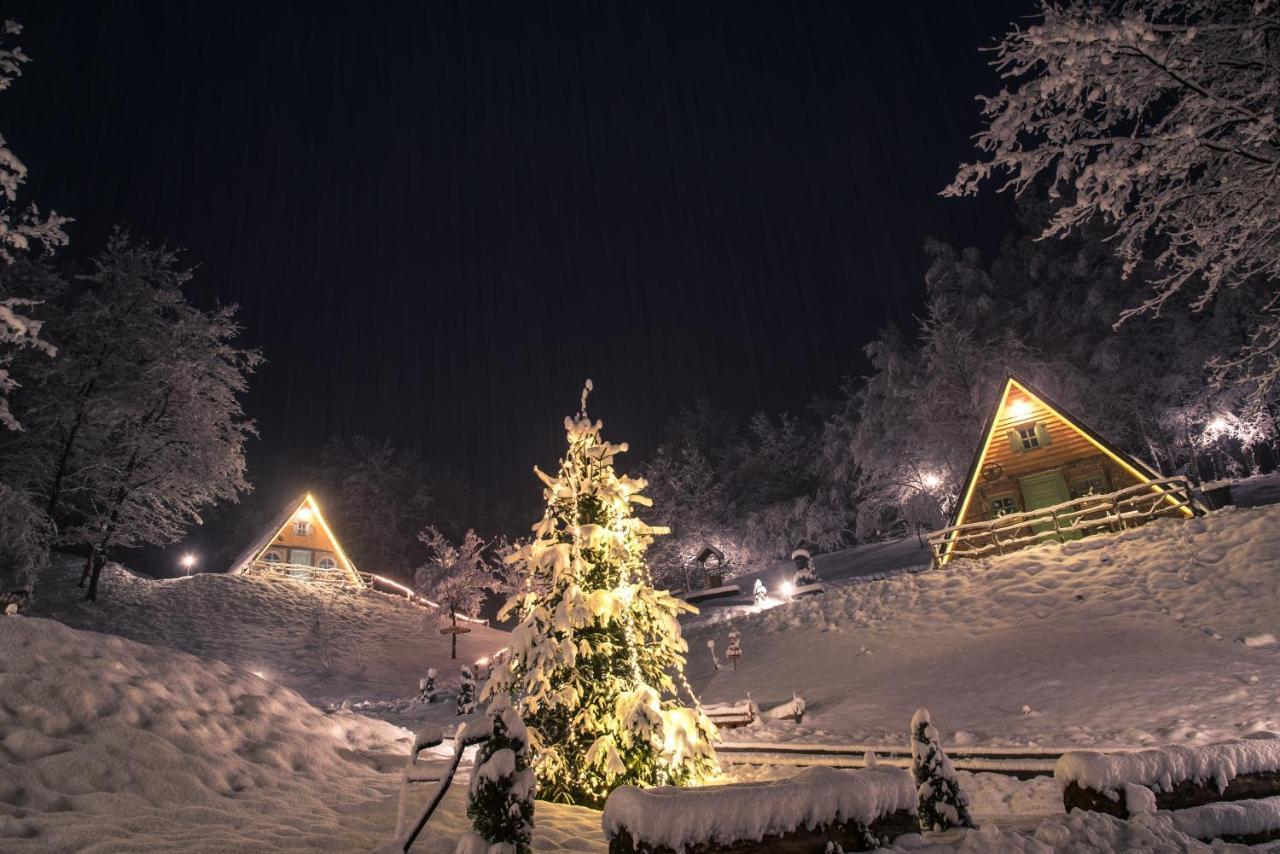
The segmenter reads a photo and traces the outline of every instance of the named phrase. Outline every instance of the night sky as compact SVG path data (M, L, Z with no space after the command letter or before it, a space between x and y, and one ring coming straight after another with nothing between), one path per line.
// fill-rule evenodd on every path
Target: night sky
M553 466L585 376L596 380L592 408L613 440L629 440L640 458L659 440L665 420L700 394L738 412L799 410L815 395L834 395L843 376L866 371L861 349L888 320L909 323L923 296L921 243L928 235L993 251L1011 219L1008 199L945 200L938 197L980 126L974 95L999 85L980 50L1031 8L1030 2L838 3L315 3L41 2L2 4L27 27L20 42L34 62L0 101L0 131L32 171L27 196L76 218L69 253L91 254L116 222L142 237L183 247L200 270L190 292L198 303L238 302L247 343L266 355L246 404L262 435L250 450L253 480L270 496L298 489L298 470L334 432L381 436L467 470L481 490L538 496L531 465Z

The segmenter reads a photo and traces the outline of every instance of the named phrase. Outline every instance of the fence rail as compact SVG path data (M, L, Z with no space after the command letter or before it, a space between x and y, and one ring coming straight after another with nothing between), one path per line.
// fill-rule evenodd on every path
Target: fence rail
M259 577L291 580L340 587L359 587L344 570L338 567L324 567L258 560L248 565L242 574ZM368 586L362 577L361 582Z
M1083 496L1054 506L1006 514L995 519L958 525L933 532L926 537L936 566L951 558L974 558L996 555L1047 542L1061 542L1100 532L1118 532L1161 517L1195 515L1197 509L1190 482L1184 477L1169 477L1104 494Z

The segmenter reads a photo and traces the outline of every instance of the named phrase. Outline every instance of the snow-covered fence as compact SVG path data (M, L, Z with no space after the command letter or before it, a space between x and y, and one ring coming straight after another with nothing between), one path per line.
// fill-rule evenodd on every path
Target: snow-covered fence
M1142 812L1199 808L1212 804L1280 796L1280 738L1268 734L1201 747L1172 746L1123 754L1104 754L1086 751L1065 753L1055 765L1054 776L1062 790L1065 808L1102 812L1123 818ZM1268 829L1280 838L1280 820ZM1258 809L1250 811L1258 819Z
M1169 477L1100 495L1086 495L1054 506L1006 514L994 519L950 527L930 533L927 538L936 565L947 554L952 558L975 558L1000 554L1049 542L1062 542L1098 532L1118 532L1163 517L1181 517L1200 512L1194 498L1190 482L1184 477Z
M662 787L647 789L626 786L615 789L606 802L602 822L611 854L692 854L766 852L786 854L828 850L860 851L875 850L901 835L918 832L916 793L910 775L897 768L869 768L853 772L813 767L789 779L769 782L688 788Z

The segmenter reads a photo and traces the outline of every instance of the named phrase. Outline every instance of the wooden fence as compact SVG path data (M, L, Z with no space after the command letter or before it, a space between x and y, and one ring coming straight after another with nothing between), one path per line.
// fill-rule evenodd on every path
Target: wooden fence
M936 566L948 559L982 557L1001 554L1048 542L1062 542L1095 533L1122 531L1161 517L1194 515L1198 513L1190 482L1184 477L1172 477L1152 481L1105 494L1084 496L1054 506L1007 514L994 519L945 528L929 534L927 539Z

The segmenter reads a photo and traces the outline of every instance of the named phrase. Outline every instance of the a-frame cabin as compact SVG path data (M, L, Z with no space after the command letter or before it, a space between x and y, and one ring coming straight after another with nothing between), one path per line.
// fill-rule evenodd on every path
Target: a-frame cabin
M228 571L232 574L242 574L291 579L300 581L364 587L362 577L344 551L310 492L287 504L252 544L238 557Z
M936 565L944 565L954 557L998 554L1047 541L1061 541L1103 530L1119 530L1162 515L1192 516L1198 512L1189 484L1182 478L1163 478L1157 471L1113 445L1029 383L1010 373L983 427L982 439L964 482L957 507L948 527L930 536Z

